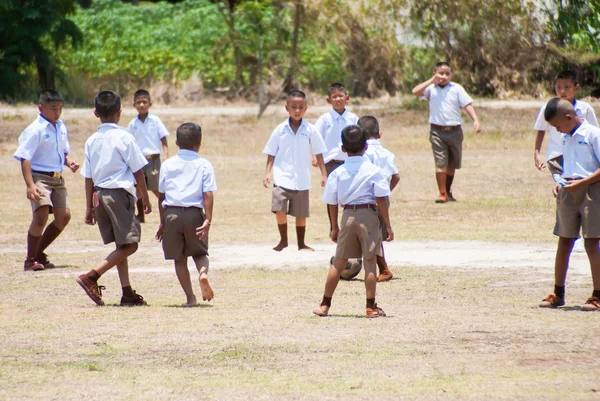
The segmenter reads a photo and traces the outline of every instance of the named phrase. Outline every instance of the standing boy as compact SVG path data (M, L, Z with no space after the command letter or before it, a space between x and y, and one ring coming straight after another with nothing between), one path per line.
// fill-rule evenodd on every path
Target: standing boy
M280 241L273 249L278 252L288 246L287 225L287 214L296 217L296 228L298 249L311 251L315 250L305 244L306 220L309 215L309 189L311 185L311 175L310 168L311 154L315 155L318 166L321 172L321 186L325 185L327 177L322 155L325 151L325 144L314 126L303 119L307 107L306 96L302 91L294 90L288 93L285 107L290 116L287 120L276 127L263 151L267 156L265 175L263 181L264 188L268 188L273 172L272 211L275 215L280 235Z
M149 92L143 89L135 91L133 104L139 115L129 123L128 129L134 136L140 149L148 161L148 163L143 169L147 189L151 191L158 197L159 193L158 188L159 175L161 164L161 157L164 162L168 157L168 144L167 139L169 133L159 117L149 112L152 102ZM138 218L142 223L145 221L140 191L137 191L137 196Z
M60 118L64 101L62 96L54 90L45 90L40 94L38 108L40 115L23 132L18 139L19 145L13 157L21 163L21 169L27 190L26 194L31 204L33 216L28 232L27 241L27 254L24 264L24 271L37 271L55 267L48 259L44 251L61 233L69 222L71 217L63 175L63 166L67 166L73 173L79 169L79 164L71 160L68 155L70 150L66 126ZM47 227L46 225L50 213L54 214L54 219Z
M445 62L438 62L435 67L432 78L416 86L412 92L417 97L426 99L430 106L430 137L436 168L436 177L439 193L436 203L445 203L449 201L455 201L451 189L456 170L461 168L463 134L460 110L464 109L472 119L475 132L480 133L480 124L476 113L472 105L473 101L461 85L451 82L452 74L450 65Z
M365 133L359 126L354 125L343 128L342 135L343 150L348 156L345 163L330 174L322 198L328 205L332 219L331 239L337 243L335 258L331 265L326 281L324 294L321 304L312 312L319 316L327 316L330 308L333 295L339 281L341 272L345 268L349 258L357 258L362 257L365 274L366 302L366 318L376 318L385 315L384 311L378 307L375 301L376 291L376 256L382 256L382 229L379 217L381 215L385 225L386 241L392 241L394 234L391 227L386 199L390 194L390 186L382 171L368 160L364 155L367 146ZM340 229L337 219L339 203L344 206Z
M557 307L565 305L565 282L571 253L575 239L579 237L580 229L584 240L584 246L590 262L593 285L593 294L581 308L585 311L600 311L600 252L599 248L600 230L600 166L600 129L582 120L578 115L572 103L564 99L554 98L548 102L544 112L545 120L562 133L563 168L562 177L565 182L555 186L554 191L557 204L556 221L554 232L559 238L555 262L555 281L554 292L549 294L538 306L543 307Z
M213 300L214 294L207 277L209 265L208 254L208 233L212 222L213 202L213 193L217 188L214 172L211 163L198 155L202 137L201 127L194 123L188 122L181 125L177 130L177 145L180 149L177 155L165 161L161 166L159 185L159 209L161 222L155 237L162 242L165 260L173 260L178 279L186 296L184 307L196 306L197 301L193 291L186 259L191 256L200 274L199 280L203 300L208 301Z
M399 182L400 178L399 173L394 163L395 155L381 145L380 139L382 134L379 128L378 120L372 116L363 116L358 121L358 125L364 130L367 140L367 148L364 155L374 164L381 169L386 179L389 183L390 189L391 193ZM392 279L393 275L386 262L384 250L382 245L381 256L376 256L377 265L380 273L377 278L377 282L387 281ZM384 238L386 237L385 226L382 217L380 216L382 225ZM386 198L386 205L390 206L389 198Z
M113 91L102 91L96 95L94 114L102 121L97 131L85 142L85 158L81 174L85 177L85 187L86 209L85 220L86 224L93 225L97 222L104 245L115 241L116 249L112 252L92 270L79 276L76 280L92 300L98 305L104 305L101 292L104 287L98 285L99 278L116 265L122 288L121 306L147 305L143 297L135 292L130 285L128 266L128 257L137 251L141 233L140 224L135 214L135 182L140 190L146 214L150 213L151 209L142 169L148 162L138 147L132 135L117 125L121 115L121 98Z

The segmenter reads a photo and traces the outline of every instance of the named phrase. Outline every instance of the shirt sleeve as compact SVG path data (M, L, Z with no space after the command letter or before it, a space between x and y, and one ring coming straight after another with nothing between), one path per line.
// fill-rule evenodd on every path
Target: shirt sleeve
M70 153L70 143L68 137L68 131L65 125L64 128L65 132L64 141L64 147L63 151L65 155L71 154Z
M388 172L392 175L398 174L399 172L395 164L395 156L394 154L390 152L387 159L386 158Z
M390 196L391 192L390 191L390 186L388 181L384 175L383 171L379 170L374 176L373 179L374 197L383 197Z
M598 127L598 123L593 107L590 105L588 105L587 111L585 117L586 121L590 124L594 126Z
M138 171L144 167L148 162L136 142L133 136L129 135L123 135L124 151L122 155L125 161L129 167L134 173Z
M271 136L263 150L263 154L268 154L266 155L274 156L277 154L279 147L279 127L272 132Z
M334 170L328 177L326 183L322 196L322 200L326 203L330 205L339 205L338 198L338 182L337 175Z
M216 178L214 172L213 166L210 162L206 162L206 165L204 170L202 179L203 179L203 193L215 191L217 190Z
M84 151L84 159L81 167L80 174L86 178L92 178L92 174L91 170L90 159L89 154L90 156L89 145L89 140L85 142Z
M473 103L472 99L461 85L457 85L459 89L458 90L458 101L461 108L463 108Z
M431 93L431 89L433 85L433 84L429 86L424 90L424 91L420 99L424 99L428 101L430 100Z
M594 127L594 131L592 136L591 134L590 141L595 155L597 160L600 161L600 134Z
M545 106L542 106L542 107L539 112L535 123L533 129L539 131L545 131L549 128L549 124L548 123L545 119L544 114L545 110Z
M320 135L315 127L311 129L311 134L310 139L311 149L313 154L316 155L325 153L327 150L325 143L321 135Z
M39 144L40 140L39 130L34 129L28 127L20 136L18 140L19 145L13 157L18 161L26 160L30 160L37 149Z
M315 127L318 133L324 141L325 139L327 126L327 122L326 118L327 114L320 116L317 120L315 124Z
M169 136L170 135L168 131L165 126L159 118L157 118L157 123L159 138L161 139Z
M129 123L127 129L127 131L133 135L135 132L134 128L135 120L137 119L133 118Z
M158 190L159 192L164 194L165 192L165 184L166 172L168 164L167 161L166 161L161 164L161 165L159 173L159 177Z

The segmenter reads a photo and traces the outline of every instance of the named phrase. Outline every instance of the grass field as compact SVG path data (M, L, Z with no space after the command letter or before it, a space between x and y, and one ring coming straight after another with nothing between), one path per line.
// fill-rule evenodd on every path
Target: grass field
M151 305L139 308L116 308L121 293L115 271L102 278L107 307L95 307L73 280L104 257L111 248L102 246L97 228L84 225L83 178L78 174L66 176L73 218L68 228L48 252L58 269L37 273L23 273L25 237L31 214L18 164L12 159L18 135L35 115L21 109L0 115L0 161L4 167L0 174L0 261L4 271L0 278L0 400L176 400L382 399L433 400L497 399L550 400L591 400L600 398L600 347L595 339L600 315L578 310L591 291L590 275L571 274L568 283L567 307L553 311L537 309L537 303L552 286L552 268L488 268L391 266L399 279L378 286L378 301L390 317L373 321L364 318L364 286L360 279L339 284L330 318L318 318L309 313L321 298L326 266L309 263L299 268L264 267L258 254L255 267L231 266L210 271L216 299L198 308L180 308L185 298L168 263L157 256L153 237L159 215L152 212L143 228L140 250L131 260L133 284ZM426 111L395 107L369 110L363 106L357 114L374 113L381 121L384 145L395 153L402 180L392 197L391 216L397 240L479 240L505 243L508 250L514 242L544 244L553 240L554 203L550 193L551 179L533 168L534 109L478 108L484 132L476 136L467 122L463 166L455 181L456 204L436 205L432 158L427 136ZM274 218L269 211L270 192L261 186L266 158L260 153L272 129L285 117L272 112L259 121L244 115L204 115L194 113L171 113L166 109L157 111L171 132L183 121L199 121L204 131L202 154L214 164L219 187L210 242L233 247L250 242L260 247L278 242ZM69 128L73 157L81 161L84 141L98 126L92 115L66 112L62 115ZM309 244L327 244L327 219L318 188L312 189L307 238ZM172 136L169 144L172 155L177 150ZM307 118L313 121L319 113L309 111ZM292 257L301 259L303 254L290 250ZM132 115L129 110L121 124L125 125Z

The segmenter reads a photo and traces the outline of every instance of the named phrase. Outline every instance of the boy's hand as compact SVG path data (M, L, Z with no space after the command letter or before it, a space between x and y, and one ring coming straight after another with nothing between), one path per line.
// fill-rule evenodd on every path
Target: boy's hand
M68 167L73 173L77 172L80 167L80 164L73 161L71 161L68 166Z
M389 227L386 227L387 237L385 240L386 242L390 242L393 241L394 237L394 233L391 226L387 226Z
M566 180L567 185L563 186L563 189L567 192L574 192L578 190L582 187L582 181L580 180Z
M269 175L265 175L264 179L263 180L263 185L265 188L269 188L270 182L270 177Z
M562 187L561 185L557 184L553 187L552 192L553 196L556 198L559 192Z
M196 229L196 233L197 237L201 240L207 238L210 228L211 223L207 220L205 219L202 225Z
M91 209L86 209L85 219L85 223L89 225L94 225L96 222L94 209L93 208Z
M164 230L164 225L161 223L158 228L155 235L156 240L161 241L162 241Z
M32 186L27 188L27 199L28 199L35 202L41 198L42 194L38 187L34 185Z
M327 179L327 175L322 175L321 178L321 187L323 188L326 184Z
M339 228L332 228L330 234L330 236L333 242L336 243L337 243L339 232Z
M149 203L149 199L143 199L142 201L144 209L144 214L150 214L152 210L152 207L150 201Z
M312 155L312 166L314 167L318 167L318 163L317 160L316 155Z
M534 154L534 159L535 167L540 171L544 171L546 166L545 165L540 157L540 155L538 151L535 151Z
M435 72L433 73L432 82L437 85L444 81L444 78L440 75L437 73Z
M473 122L473 126L474 130L476 133L480 133L481 131L481 129L480 124L478 120L477 120Z

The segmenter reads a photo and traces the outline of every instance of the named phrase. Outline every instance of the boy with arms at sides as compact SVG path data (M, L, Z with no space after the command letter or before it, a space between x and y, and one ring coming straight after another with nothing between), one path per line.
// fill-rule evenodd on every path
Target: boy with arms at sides
M147 189L153 192L157 198L159 194L158 185L161 162L167 159L169 155L167 138L170 134L158 116L149 112L152 102L149 92L143 89L134 92L134 100L133 104L138 112L138 116L129 123L128 129L134 136L140 149L149 162L143 169ZM138 218L142 223L145 222L140 190L137 190L137 198Z
M415 96L426 99L430 106L430 137L436 168L436 178L439 194L436 203L445 203L449 201L455 201L451 190L456 170L461 168L463 134L460 110L464 109L469 115L473 121L473 126L476 133L480 133L480 124L476 113L472 105L473 101L461 85L451 82L452 70L447 62L438 62L435 67L432 78L416 86L412 91Z
M379 125L377 119L372 116L364 116L359 119L358 124L365 132L367 140L367 148L364 155L374 164L381 169L384 174L386 179L389 183L391 193L400 181L399 173L394 162L395 157L394 154L382 146L380 140L382 134L379 129ZM382 245L381 256L376 256L376 261L380 273L377 278L377 282L387 281L392 279L393 275L388 266L385 257L383 246ZM383 229L383 236L386 237L385 224L380 215L381 224ZM389 198L387 198L386 203L389 210Z
M386 199L390 194L390 185L383 172L368 160L364 154L367 146L365 133L359 126L353 125L343 129L342 134L343 151L349 155L345 163L332 172L328 178L322 198L328 205L332 219L331 239L337 243L335 258L331 265L326 281L324 294L321 304L312 312L319 316L327 316L331 305L331 301L342 271L345 267L349 258L357 258L362 257L365 274L366 302L366 317L373 318L385 316L384 311L378 307L375 301L377 280L376 275L376 256L381 256L382 230L379 215L384 220L387 241L393 241L394 234L391 227ZM339 204L344 205L340 229L337 219Z
M197 154L201 146L202 133L200 125L188 121L177 128L177 145L180 149L177 155L165 161L161 166L159 185L159 209L161 222L156 234L156 239L162 242L165 260L174 260L176 274L187 299L182 307L191 307L198 304L193 290L186 259L191 256L200 274L199 280L203 300L208 301L213 300L214 294L207 277L209 265L208 254L208 235L213 215L213 192L217 189L214 171L211 163Z
M582 307L583 311L600 311L600 252L599 248L600 230L600 182L600 129L586 122L579 117L572 103L565 99L555 98L547 103L544 113L545 120L562 133L563 171L561 176L564 182L557 184L553 190L557 204L556 221L554 232L559 238L555 261L555 283L554 292L549 294L539 305L540 307L553 308L565 305L565 281L571 252L576 238L578 238L581 230L584 240L584 246L590 262L593 285L593 294Z
M303 91L293 90L288 93L285 107L290 116L287 120L276 127L263 151L267 156L267 160L263 186L268 189L273 172L272 211L275 215L280 235L280 242L273 249L279 252L288 246L287 225L287 214L296 217L296 231L299 250L315 250L305 244L306 220L309 215L309 189L311 185L311 154L315 155L321 174L321 186L325 185L327 177L322 155L325 151L325 144L314 126L303 119L307 107L306 96Z
M135 214L135 182L141 193L146 215L151 209L142 169L148 162L138 147L133 136L117 125L121 115L121 98L113 91L102 91L96 95L94 114L102 121L97 131L85 142L85 158L81 174L85 177L85 190L86 206L85 223L92 226L97 222L104 244L115 242L117 248L87 274L80 275L76 280L90 298L98 305L104 305L101 292L104 287L98 285L99 278L116 265L122 288L121 306L147 305L143 297L135 292L130 285L128 266L128 257L137 251L141 233L140 224Z
M72 172L76 172L80 166L69 158L70 148L66 126L60 118L64 101L62 96L54 90L45 90L40 94L38 108L40 114L33 123L28 126L18 138L19 146L13 157L21 163L21 169L27 190L26 195L31 204L33 216L28 232L27 241L27 254L24 264L24 271L37 271L56 267L48 259L44 251L62 232L69 222L71 217L63 175L63 166L67 166ZM46 225L50 213L54 214L54 219L47 227Z

